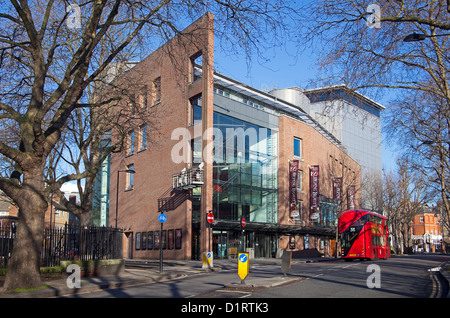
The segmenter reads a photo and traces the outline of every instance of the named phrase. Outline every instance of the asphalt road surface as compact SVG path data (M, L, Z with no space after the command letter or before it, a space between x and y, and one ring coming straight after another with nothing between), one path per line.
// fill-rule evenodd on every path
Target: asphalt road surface
M182 298L187 299L210 298L274 299L279 298L390 298L438 298L447 293L448 287L445 281L440 281L439 275L428 270L450 260L450 256L438 255L416 255L414 256L395 257L387 260L346 262L339 260L329 262L309 263L299 263L294 260L287 276L299 278L298 282L278 287L252 291L244 290L227 290L223 288L224 284L232 283L240 280L234 269L210 273L194 274L182 279L158 283L106 290L76 295L76 297L91 298ZM281 267L276 265L250 267L249 277L272 277L276 275L282 276Z

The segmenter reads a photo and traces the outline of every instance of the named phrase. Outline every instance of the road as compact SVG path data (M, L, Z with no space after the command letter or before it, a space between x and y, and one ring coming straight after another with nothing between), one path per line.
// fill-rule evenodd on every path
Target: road
M194 274L182 279L152 284L113 289L76 295L76 297L91 298L128 298L132 297L159 298L247 298L320 298L324 297L331 298L427 298L432 297L437 298L447 291L445 284L439 284L437 274L427 271L445 261L449 261L450 257L441 255L417 255L413 256L397 257L387 260L361 262L357 261L347 263L342 260L314 263L299 263L294 260L288 275L299 279L297 282L279 287L253 291L235 290L227 290L223 288L224 284L236 282L240 280L235 269L226 270L210 273ZM277 275L282 276L281 267L276 265L250 267L249 277L272 277Z
M258 291L249 296L253 298L277 298L282 297L313 298L385 298L404 297L424 298L433 297L438 299L440 293L446 292L447 288L438 288L436 273L427 270L440 264L440 258L436 257L409 257L393 258L385 261L367 262L356 261L351 263L320 263L314 266L304 266L309 264L294 265L292 269L293 275L298 275L304 278L301 282L273 289Z

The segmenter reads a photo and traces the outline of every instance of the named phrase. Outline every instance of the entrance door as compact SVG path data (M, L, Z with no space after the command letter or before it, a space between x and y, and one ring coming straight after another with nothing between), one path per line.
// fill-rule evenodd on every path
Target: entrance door
M336 241L335 239L331 239L330 242L330 253L332 254L330 254L333 258L336 254L335 255L336 251Z
M133 232L127 232L126 234L125 232L127 245L126 250L126 258L128 259L132 259L133 257L133 236L134 238Z
M213 254L214 258L221 259L227 258L227 236L225 231L213 231Z
M255 252L255 258L270 258L271 256L271 252L270 235L269 235L262 233L255 233L255 240L254 244Z
M200 229L197 227L199 226L193 226L192 231L192 242L191 259L194 260L200 260L200 233L199 235Z

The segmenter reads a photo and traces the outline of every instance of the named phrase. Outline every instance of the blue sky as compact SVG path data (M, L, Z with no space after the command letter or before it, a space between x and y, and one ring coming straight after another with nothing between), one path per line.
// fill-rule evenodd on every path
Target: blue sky
M312 52L307 52L302 55L298 56L284 50L280 49L270 53L271 60L267 63L261 64L256 61L247 61L244 56L238 58L235 56L231 58L222 53L216 46L214 62L216 71L222 74L261 90L265 90L268 88L284 88L296 86L304 88L309 88L310 82L318 79L315 61L320 57L314 56ZM383 160L383 170L388 171L395 168L396 155L394 150L385 142L386 137L383 132L383 148L382 152ZM375 100L386 107L387 101Z

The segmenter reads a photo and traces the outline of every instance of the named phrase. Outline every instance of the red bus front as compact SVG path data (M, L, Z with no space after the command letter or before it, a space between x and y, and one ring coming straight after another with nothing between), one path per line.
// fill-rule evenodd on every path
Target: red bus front
M340 216L338 226L339 236L341 244L341 257L345 259L374 259L378 258L383 259L390 257L390 250L388 244L388 236L386 222L386 217L379 214L363 210L351 210L345 212Z

